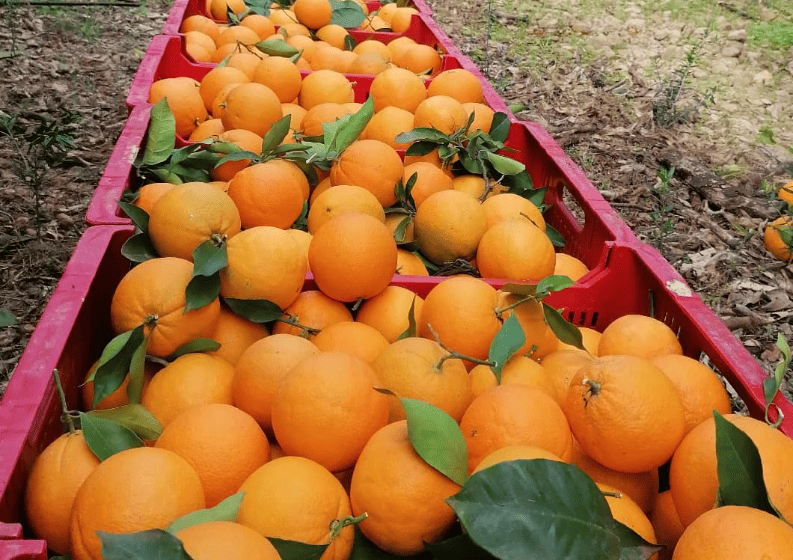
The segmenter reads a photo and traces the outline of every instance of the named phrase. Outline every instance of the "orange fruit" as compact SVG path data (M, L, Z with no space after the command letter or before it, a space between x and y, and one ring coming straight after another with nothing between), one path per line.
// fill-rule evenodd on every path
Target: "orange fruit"
M442 63L440 55L436 49L431 46L422 44L418 44L409 47L400 55L397 64L401 67L405 68L417 74L435 74L440 70Z
M431 97L439 95L448 96L457 99L461 104L470 103L475 103L479 104L484 103L484 98L480 81L474 74L467 70L459 68L444 71L435 76L427 87L427 94Z
M269 335L269 331L265 325L250 321L231 311L227 307L222 306L211 338L221 344L220 348L211 354L223 359L235 366L243 352L251 345L257 341Z
M300 60L309 63L317 49L317 45L311 37L303 35L293 35L286 40L287 44L299 50L303 50Z
M329 325L314 337L314 342L319 349L324 352L339 352L355 356L371 364L382 351L390 345L382 334L373 327L360 322L345 321Z
M304 256L300 253L298 243L292 236L281 229L267 226L260 226L245 230L230 240L227 247L228 265L220 271L221 283L221 294L224 298L247 299L268 299L283 309L289 306L299 295L304 282L307 264Z
M291 228L285 231L299 244L299 253L306 257L306 262L308 262L308 251L312 237L313 237L309 232L297 229ZM309 273L311 268L306 268Z
M395 273L397 260L397 247L389 229L379 220L367 214L357 213L339 214L327 222L314 233L309 248L309 262L316 283L320 290L333 299L344 302L352 302L360 298L369 298L375 296L387 287Z
M398 212L391 212L386 215L385 225L388 227L395 239L400 244L415 242L414 225L414 218L409 214ZM397 230L402 227L404 231L398 232ZM407 220L406 224L402 225L405 220Z
M611 486L598 482L597 485L600 490L609 494L604 496L615 520L630 528L646 541L652 544L657 542L655 533L652 524L643 510L631 499L627 493L623 493ZM612 494L617 494L620 496L610 495ZM653 559L658 558L654 555Z
M154 82L151 87L148 102L153 105L165 98L169 107L175 118L177 134L185 138L189 137L198 125L208 118L207 108L204 103L199 91L200 83L190 77L163 78Z
M272 23L280 26L298 22L296 15L291 9L282 9L280 6L278 7L273 6L269 17Z
M546 229L546 223L539 209L530 201L518 195L511 193L498 193L488 197L482 204L486 214L489 228L500 222L512 219L527 220L544 232Z
M284 310L285 314L292 317L296 322L313 330L322 330L333 324L352 320L352 315L347 307L339 301L332 299L320 291L316 290L308 290L302 292L294 302ZM299 327L280 322L274 326L273 333L287 333L302 336L312 340L316 334L310 331L306 333Z
M264 55L262 52L261 56L249 51L243 52L235 52L229 56L226 66L236 68L244 72L249 79L249 81L253 81L256 69L259 63L263 60Z
M607 467L626 472L643 472L662 465L671 457L684 435L684 409L676 389L663 372L646 359L627 355L616 355L595 358L574 376L568 389L565 409L574 435L586 454Z
M460 102L453 98L448 96L439 95L437 96L429 97L417 106L414 113L414 126L417 128L435 128L446 134L451 134L461 128L467 123L468 115Z
M408 289L400 286L390 285L379 294L367 300L359 307L356 317L356 321L372 326L382 334L390 344L395 342L401 333L407 330L409 326L409 313L412 304L416 323L419 324L422 314L424 300Z
M430 195L443 190L453 190L452 181L442 170L430 163L426 162L417 162L405 166L403 174L403 184L407 185L408 181L415 172L416 180L411 191L411 194L417 208L421 206Z
M395 106L414 114L417 108L427 97L427 91L421 78L407 69L393 67L387 69L376 76L372 82L370 89L370 94L373 99L375 113L387 106Z
M99 361L98 359L87 372L86 379L82 386L82 401L84 409L88 411L93 410L105 410L130 404L129 397L127 392L130 381L128 373L122 383L115 391L101 400L96 407L93 406L94 390L94 380L89 378L95 371ZM152 377L161 367L150 361L144 363L144 376L143 391L145 392Z
M542 459L560 462L564 462L559 456L547 450L540 447L529 445L510 445L498 449L486 456L481 460L473 471L475 473L502 462L525 459L525 460Z
M793 259L793 216L781 216L765 227L764 234L764 246L770 253L778 259L787 261Z
M229 142L246 151L261 155L261 149L263 141L262 137L253 132L243 129L233 129L221 133L219 139L224 142ZM211 174L214 179L229 182L240 171L249 166L252 160L248 159L241 159L243 160L229 161L225 162L220 165L213 168Z
M253 529L266 537L272 537L312 544L327 544L330 540L332 531L340 520L351 515L349 498L341 484L333 475L318 463L302 457L285 456L268 462L250 475L240 488L244 496L236 521ZM342 530L322 555L320 560L342 560L349 557L354 537L354 528L349 526Z
M284 159L274 159L249 166L236 173L229 183L228 195L238 207L243 229L247 229L259 226L270 226L282 229L288 229L301 214L309 189L308 180L297 165Z
M236 25L223 28L221 28L217 42L217 46L220 47L225 44L230 44L250 46L254 45L261 40L257 32L249 27L240 25Z
M421 276L428 276L429 274L425 265L421 258L414 253L402 249L398 249L397 254L397 263L396 274L402 275Z
M186 42L185 47L185 52L197 62L211 62L214 54L201 45L195 42Z
M391 54L392 60L395 63L405 50L416 44L416 41L407 36L402 36L391 41L386 45Z
M279 32L286 39L291 38L289 37L300 35L307 36L311 36L311 32L305 25L295 22L297 23L290 23L281 25Z
M374 371L363 359L349 354L324 351L303 360L284 377L272 401L272 425L277 441L286 454L310 458L332 472L340 472L353 466L365 444L374 433L388 422L388 398L374 389L379 383Z
M33 463L26 484L24 498L25 514L31 529L36 536L47 541L48 548L59 554L67 554L69 550L69 523L72 504L80 487L88 476L100 462L87 446L81 429L74 432L62 434L45 448Z
M226 521L210 521L189 527L176 532L175 536L181 540L186 552L195 560L213 560L220 558L227 560L281 560L280 556L269 540L254 530L234 522Z
M432 194L426 198L415 214L414 229L419 250L431 261L439 265L459 258L470 260L475 256L479 244L487 229L487 219L481 204L474 198L467 194L454 190L443 190Z
M369 53L358 54L349 66L347 70L349 73L369 75L376 75L386 70L389 66L389 62L382 54L375 52L367 52Z
M577 326L582 335L582 344L586 352L592 357L598 357L598 349L601 333L589 327ZM582 352L579 348L559 341L558 347L558 351L570 350ZM558 257L563 253L557 253L557 263L558 261Z
M187 17L183 20L180 29L180 33L186 33L190 31L199 31L209 36L214 41L216 41L219 35L219 28L216 22L204 15L196 14Z
M780 188L777 194L777 198L786 202L787 202L789 208L793 208L793 179L781 187Z
M319 45L311 59L310 65L312 70L328 70L340 73L347 73L352 61L345 53L342 49L324 43Z
M378 140L387 144L395 149L406 149L410 143L398 143L395 139L399 134L412 130L414 119L413 114L406 110L393 106L388 106L373 115L360 137L362 139L371 139Z
M194 131L189 136L188 140L192 142L197 142L210 139L214 137L218 137L226 130L223 128L222 121L218 118L213 118L205 121L198 125Z
M350 35L345 28L339 25L329 24L317 29L316 34L317 38L328 43L333 46L340 49L345 49L345 38Z
M286 103L282 104L283 116L290 115L290 128L295 131L302 130L302 123L307 111L298 105L293 103Z
M785 559L790 557L790 552L793 548L793 529L784 521L775 516L760 510L744 506L724 506L705 513L692 523L681 536L675 548L673 560L693 560L705 558L716 560L725 560L739 558Z
M589 268L584 263L578 259L565 253L556 253L556 260L553 274L566 276L575 282L576 282L589 272Z
M391 20L395 11L399 7L397 3L390 3L388 4L383 4L377 11L377 15L386 22L390 24L390 20Z
M468 130L468 135L476 131L481 131L485 133L489 132L492 125L492 120L496 112L483 103L462 103L464 109L469 119L472 113L474 118Z
M400 7L394 12L390 22L391 30L396 33L401 33L408 29L412 22L413 15L418 15L418 9L407 7Z
M268 433L272 433L271 416L271 403L282 379L304 359L319 352L315 345L306 339L292 334L274 334L253 344L241 356L236 366L232 385L233 401L234 405L252 416Z
M230 10L237 14L244 12L246 8L243 0L208 0L207 5L207 10L214 19L219 21L228 22L228 10Z
M111 322L114 332L118 334L131 330L149 320L147 353L160 357L167 357L184 344L193 340L210 336L219 313L220 305L217 299L205 306L185 312L185 289L192 277L193 265L189 261L172 256L144 261L129 271L121 280L115 290L111 304Z
M239 83L231 83L223 86L218 92L212 102L209 111L212 118L221 119L221 125L223 124L222 117L223 110L225 109L226 99L229 93L239 85Z
M715 422L712 418L702 423L687 434L673 455L669 476L670 487L676 510L683 525L688 526L698 517L714 507L718 485L715 439ZM756 445L762 461L763 477L770 501L786 519L793 517L793 494L789 491L793 484L793 473L790 468L790 462L793 457L793 440L761 421L747 417L731 414L723 417L748 435Z
M160 197L150 213L148 230L151 241L158 254L164 257L178 257L192 262L194 249L208 240L218 244L231 238L241 231L240 215L234 202L225 192L207 183L188 183L174 187Z
M298 99L299 105L308 110L321 103L346 103L354 101L354 93L352 85L342 73L331 70L321 69L313 72L304 78Z
M253 77L253 81L264 85L270 88L278 97L282 103L288 103L295 99L300 92L302 84L302 78L299 70L292 61L287 58L276 56L272 56L260 61L257 66Z
M680 521L673 503L670 489L657 494L650 518L657 538L658 543L665 546L665 550L660 551L659 556L660 560L670 560L676 545L685 528Z
M385 213L382 206L374 194L362 187L350 185L338 185L330 188L318 196L310 208L307 220L309 232L313 235L323 225L335 217L344 214L357 212L367 214L384 223L385 219Z
M186 461L171 451L147 447L139 447L119 452L103 461L89 474L78 491L73 504L70 522L71 557L77 560L102 560L101 540L95 532L128 533L151 529L164 529L173 521L186 514L205 507L203 490L197 473Z
M381 351L372 364L378 379L380 387L388 389L400 397L418 399L429 403L444 411L458 422L472 399L470 379L461 360L449 357L449 353L442 348L436 342L420 338L410 337L393 342L388 348ZM389 422L406 419L403 407L396 398L389 397Z
M604 329L598 347L598 356L604 356L618 354L628 354L650 359L656 356L668 354L682 354L682 348L675 334L670 327L658 320L648 316L630 314L619 317Z
M372 52L380 54L389 63L391 59L391 52L386 44L376 39L365 39L356 45L353 50L354 53L359 55Z
M467 174L453 177L453 189L466 193L480 201L485 194L485 182L483 177L476 175ZM486 200L500 193L505 192L503 185L495 183L493 180L490 180L491 189L485 199ZM437 150L430 153L434 154L437 159L437 165L443 165L437 155Z
M510 219L497 223L488 229L481 238L476 254L479 271L483 277L496 278L504 278L523 281L538 281L554 273L556 255L553 244L541 229L525 219Z
M138 191L138 195L134 203L137 206L150 214L152 208L161 196L176 186L171 183L149 183L151 184L143 185Z
M386 425L373 435L363 450L354 469L350 489L350 497L353 514L359 515L366 511L368 517L358 525L362 533L378 547L388 553L406 556L423 552L425 542L437 542L455 523L455 514L444 500L458 491L461 487L430 466L415 452L408 438L406 420Z
M225 129L241 128L252 131L263 138L274 123L283 117L280 99L271 89L257 82L241 83L229 92L225 101L225 106L220 115Z
M232 384L234 373L234 367L221 358L201 353L195 353L181 356L162 369L155 375L142 399L142 403L160 423L164 428L180 414L186 410L197 405L212 403L232 404Z
M398 153L390 145L377 140L368 139L355 141L332 164L330 176L333 185L343 184L360 186L372 192L384 208L391 206L396 202L395 185L402 179L404 167Z
M200 31L189 31L184 34L185 40L185 47L188 53L191 54L191 48L196 46L205 52L200 61L211 61L211 57L216 49L215 42L212 37Z
M275 27L272 21L268 17L261 14L249 13L240 22L240 24L253 30L258 36L262 40L275 33Z
M521 302L525 297L508 293L504 293L502 307L506 309L514 305L516 306L505 311L501 317L505 321L514 313L524 333L526 339L522 347L517 350L517 354L529 354L532 359L542 359L547 355L557 350L560 343L553 331L545 320L543 307L539 302L531 300Z
M215 52L212 56L212 62L218 64L225 60L234 53L241 52L248 49L248 47L234 43L227 43L217 48Z
M317 136L322 137L324 133L322 124L327 123L331 123L351 113L343 104L335 103L320 103L307 111L302 121L300 130L302 130L304 136L312 137Z
M300 23L311 29L319 29L329 24L332 16L332 7L328 0L298 0L291 6Z
M541 364L549 375L556 388L557 394L561 396L561 400L559 403L564 411L566 408L566 395L570 382L578 370L591 362L592 356L580 351L558 350L548 354L542 358Z

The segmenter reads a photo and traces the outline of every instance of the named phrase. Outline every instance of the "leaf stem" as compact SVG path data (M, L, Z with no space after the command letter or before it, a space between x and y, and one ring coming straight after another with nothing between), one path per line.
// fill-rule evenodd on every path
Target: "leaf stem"
M537 301L537 296L529 295L522 298L511 304L504 307L499 307L495 309L495 313L498 318L501 319L504 312L505 312L518 307L524 303L531 300Z
M286 314L276 319L277 322L281 322L298 328L302 330L301 336L305 338L309 336L318 334L322 330L317 328L312 327L299 323L294 315Z
M351 525L358 524L368 517L368 512L364 512L358 517L348 516L341 519L336 519L331 522L330 529L330 542L333 542L343 529Z
M59 398L61 404L63 421L67 424L70 434L74 435L76 433L76 429L73 420L71 416L71 412L68 408L65 394L59 374L58 369L53 369L53 375Z
M434 366L435 371L439 373L442 371L442 366L445 361L449 359L454 358L465 360L481 365L486 365L492 368L496 365L494 362L483 360L462 354L452 349L442 342L431 324L428 323L427 325L437 344L448 353L448 354L440 358L440 359Z

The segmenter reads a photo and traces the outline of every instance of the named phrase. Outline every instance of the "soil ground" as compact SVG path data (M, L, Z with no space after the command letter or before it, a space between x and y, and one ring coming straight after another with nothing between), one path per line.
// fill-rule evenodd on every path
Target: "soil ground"
M773 193L793 176L793 8L784 0L757 0L669 2L585 0L501 0L464 4L450 0L429 0L437 22L482 69L507 102L524 106L517 116L541 123L560 143L641 239L659 249L769 372L781 357L774 343L778 333L793 341L793 265L776 261L762 248L762 227L781 212ZM42 122L61 122L69 110L81 118L73 132L74 144L58 167L49 171L38 190L19 178L17 171L25 149L0 136L0 310L10 310L19 323L0 330L0 392L9 378L83 228L85 210L127 114L123 99L150 38L161 31L170 4L152 0L140 7L33 7L23 4L4 4L0 21L0 110L28 129ZM671 168L676 168L669 181L658 178ZM686 58L695 49L691 65Z

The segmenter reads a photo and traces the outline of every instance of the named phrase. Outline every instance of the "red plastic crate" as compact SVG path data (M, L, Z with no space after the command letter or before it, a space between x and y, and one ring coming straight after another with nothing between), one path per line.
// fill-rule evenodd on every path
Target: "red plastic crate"
M46 541L41 540L0 540L0 560L48 560Z

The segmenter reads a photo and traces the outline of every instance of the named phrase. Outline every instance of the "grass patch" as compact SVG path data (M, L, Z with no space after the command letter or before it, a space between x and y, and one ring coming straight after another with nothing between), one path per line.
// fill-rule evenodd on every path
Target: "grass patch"
M793 46L793 23L787 22L767 22L769 23L752 24L748 30L748 39L749 43L755 46L785 50Z

